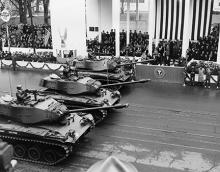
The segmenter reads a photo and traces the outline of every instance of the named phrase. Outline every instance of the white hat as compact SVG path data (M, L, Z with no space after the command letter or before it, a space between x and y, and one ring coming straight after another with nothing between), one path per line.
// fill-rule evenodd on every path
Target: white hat
M113 156L108 157L106 160L103 160L99 161L90 167L87 172L138 172L138 171L131 163L125 162L120 161L120 160Z
M17 89L21 89L23 87L21 85L17 85Z

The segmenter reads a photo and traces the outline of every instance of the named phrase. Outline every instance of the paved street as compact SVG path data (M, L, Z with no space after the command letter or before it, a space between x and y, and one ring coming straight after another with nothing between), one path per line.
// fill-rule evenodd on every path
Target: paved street
M77 151L70 156L66 161L54 167L41 166L24 162L19 162L16 172L68 172L72 171L77 172L84 172L94 163L111 155L114 155L122 160L129 162L135 165L140 172L181 172L185 171L200 172L220 172L220 116L219 112L220 96L220 91L213 89L208 89L188 87L182 87L181 85L154 83L147 83L142 85L126 87L122 90L122 103L130 103L129 108L112 112L106 119L84 138L81 144L77 146ZM37 74L29 73L25 76L20 72L13 82L21 81L21 78L29 77L29 86L38 82L32 82L31 78L40 78ZM14 76L10 72L12 81ZM2 76L6 77L5 72Z

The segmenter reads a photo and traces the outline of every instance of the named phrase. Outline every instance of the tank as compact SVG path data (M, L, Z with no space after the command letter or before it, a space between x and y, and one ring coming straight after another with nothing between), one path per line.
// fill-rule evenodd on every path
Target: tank
M89 76L94 79L101 81L102 84L109 84L121 82L125 82L132 81L135 77L135 72L134 65L138 63L144 63L152 61L153 60L137 61L133 61L127 58L126 59L118 58L109 58L111 59L103 58L99 59L95 58L91 59L87 58L83 59L74 59L68 62L70 64L74 63L76 67L78 70L78 74L82 76Z
M64 105L52 98L47 96L45 97L39 95L36 101L36 97L31 95L29 100L22 104L17 102L16 98L10 96L6 96L0 97L0 139L14 146L14 157L17 159L47 165L54 165L62 161L68 157L73 150L75 144L86 134L87 134L93 125L93 119L92 115L85 113L73 113Z
M100 82L89 77L73 77L76 79L71 79L72 77L68 78L64 79L64 77L53 74L49 76L42 79L39 86L46 87L37 91L41 94L48 95L54 99L63 103L70 109L94 107L103 107L117 105L120 101L121 96L119 91L109 89L109 86L113 87L115 86L119 87L123 84L119 83L102 85ZM97 110L90 113L92 114L96 124L100 122L105 118L107 114L107 110ZM145 83L146 81L140 81ZM129 84L128 82L124 84ZM134 83L136 82L131 82Z
M54 74L53 74L49 76L42 79L41 78L40 85L41 87L45 87L45 89L41 89L40 92L52 96L54 99L59 100L57 99L62 100L66 103L70 104L88 106L88 107L95 106L114 105L118 103L119 103L121 97L119 91L114 91L103 88L102 89L102 85L100 82L89 77L81 77L77 80L73 80L63 79L58 76Z
M49 96L56 100L56 101L64 103L69 109L76 109L80 108L80 109L84 108L97 107L103 107L112 106L118 104L120 101L120 97L121 99L120 93L117 91L109 91L105 89L100 89L97 94L83 95L73 95L63 94L60 92L55 90L47 89L41 89L39 92L39 94L41 94ZM107 110L97 110L90 112L94 118L95 124L97 124L103 120L107 115Z

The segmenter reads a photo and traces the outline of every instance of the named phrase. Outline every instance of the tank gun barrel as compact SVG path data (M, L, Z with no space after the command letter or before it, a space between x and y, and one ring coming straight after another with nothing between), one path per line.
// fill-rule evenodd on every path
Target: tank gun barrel
M103 110L114 109L112 108L117 109L127 108L129 105L127 104L119 104L117 105L111 106L97 107L88 108L78 109L70 110L66 112L68 113L72 113L81 112L85 112L97 110Z
M123 66L136 64L141 63L145 63L149 62L154 61L154 59L150 59L150 60L139 61L128 63L118 64L117 67L119 67Z
M26 89L25 91L28 93L36 94L40 92L38 90Z
M110 84L101 85L101 89L102 88L113 86L118 86L127 85L141 83L145 83L150 81L150 79L140 79L142 80L134 81L126 82L122 82Z

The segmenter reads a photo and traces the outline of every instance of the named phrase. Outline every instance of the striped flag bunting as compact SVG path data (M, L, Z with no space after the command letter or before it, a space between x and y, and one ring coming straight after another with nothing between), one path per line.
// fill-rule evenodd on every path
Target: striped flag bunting
M199 37L203 37L208 35L210 33L212 17L212 12L214 1L215 0L191 0L190 5L190 7L191 5L193 10L192 13L192 25L191 36L191 40L198 40Z
M154 38L157 39L178 40L182 40L183 38L183 34L185 15L185 6L186 0L154 0L155 12L155 31ZM191 32L190 36L191 40L196 40L200 37L207 36L210 31L212 15L213 3L214 0L190 0L190 12L191 16L190 19L185 19L190 21Z

